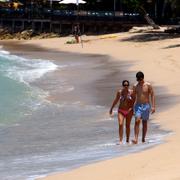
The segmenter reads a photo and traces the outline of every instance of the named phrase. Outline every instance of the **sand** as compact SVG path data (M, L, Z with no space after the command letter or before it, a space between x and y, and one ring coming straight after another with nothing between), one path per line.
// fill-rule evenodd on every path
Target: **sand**
M85 180L110 180L108 179L117 180L154 180L158 179L169 180L176 180L180 179L180 173L179 169L180 165L180 116L180 104L178 99L180 95L180 83L179 79L180 65L179 57L180 53L180 37L173 38L163 34L158 35L131 33L118 33L116 34L100 36L84 36L81 38L85 41L82 48L81 44L65 44L67 41L72 39L72 37L66 37L51 39L24 41L21 43L28 45L35 45L56 51L75 52L84 54L88 53L95 54L109 55L118 61L130 63L132 65L127 67L126 72L130 71L135 73L140 70L145 73L145 80L149 81L153 84L151 85L164 87L167 89L169 96L165 102L166 104L172 97L176 97L173 105L165 110L167 111L159 111L160 107L156 107L156 112L153 116L153 121L160 124L163 129L172 131L171 135L167 136L164 143L153 148L144 151L105 161L81 167L66 173L53 174L43 179L52 180ZM161 94L165 92L157 92Z

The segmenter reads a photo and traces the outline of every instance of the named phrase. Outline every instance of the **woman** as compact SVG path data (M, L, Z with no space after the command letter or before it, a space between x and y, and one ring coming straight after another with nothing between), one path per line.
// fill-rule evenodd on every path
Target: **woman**
M75 25L73 31L73 32L75 39L76 43L79 43L80 30L79 25Z
M127 80L123 80L122 84L123 88L117 92L116 97L114 100L110 110L109 112L111 116L112 114L114 106L118 103L119 100L118 116L119 128L119 134L120 144L122 144L123 136L123 128L125 118L126 120L126 142L129 143L130 129L130 125L133 114L133 111L134 99L132 95L133 91L129 89L129 81Z

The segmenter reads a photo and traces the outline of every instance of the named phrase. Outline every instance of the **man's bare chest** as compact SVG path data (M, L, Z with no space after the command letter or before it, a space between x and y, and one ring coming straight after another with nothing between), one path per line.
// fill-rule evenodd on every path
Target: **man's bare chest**
M148 85L140 85L142 86L139 85L136 87L136 91L138 95L143 94L148 94L149 93L149 89Z

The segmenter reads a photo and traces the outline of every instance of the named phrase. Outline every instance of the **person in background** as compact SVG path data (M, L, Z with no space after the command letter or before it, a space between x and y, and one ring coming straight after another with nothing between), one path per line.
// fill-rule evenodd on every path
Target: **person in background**
M80 30L79 25L75 25L73 29L73 34L75 38L76 43L79 43L80 42L79 38L80 34Z

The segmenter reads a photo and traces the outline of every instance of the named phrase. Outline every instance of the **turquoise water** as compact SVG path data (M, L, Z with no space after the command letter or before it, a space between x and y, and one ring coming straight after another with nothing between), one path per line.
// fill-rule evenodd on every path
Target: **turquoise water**
M41 77L45 73L56 68L55 64L45 60L30 60L20 57L13 55L6 51L0 51L0 108L0 124L7 124L18 121L23 117L30 114L32 110L38 106L41 101L42 96L45 96L45 92L30 85L33 81Z
M0 97L1 101L0 106L1 111L0 118L0 123L8 123L17 120L23 116L28 109L24 106L24 100L26 100L30 97L28 95L30 91L30 90L25 84L21 83L18 82L2 75L2 72L0 75L0 85L1 83L0 90Z

